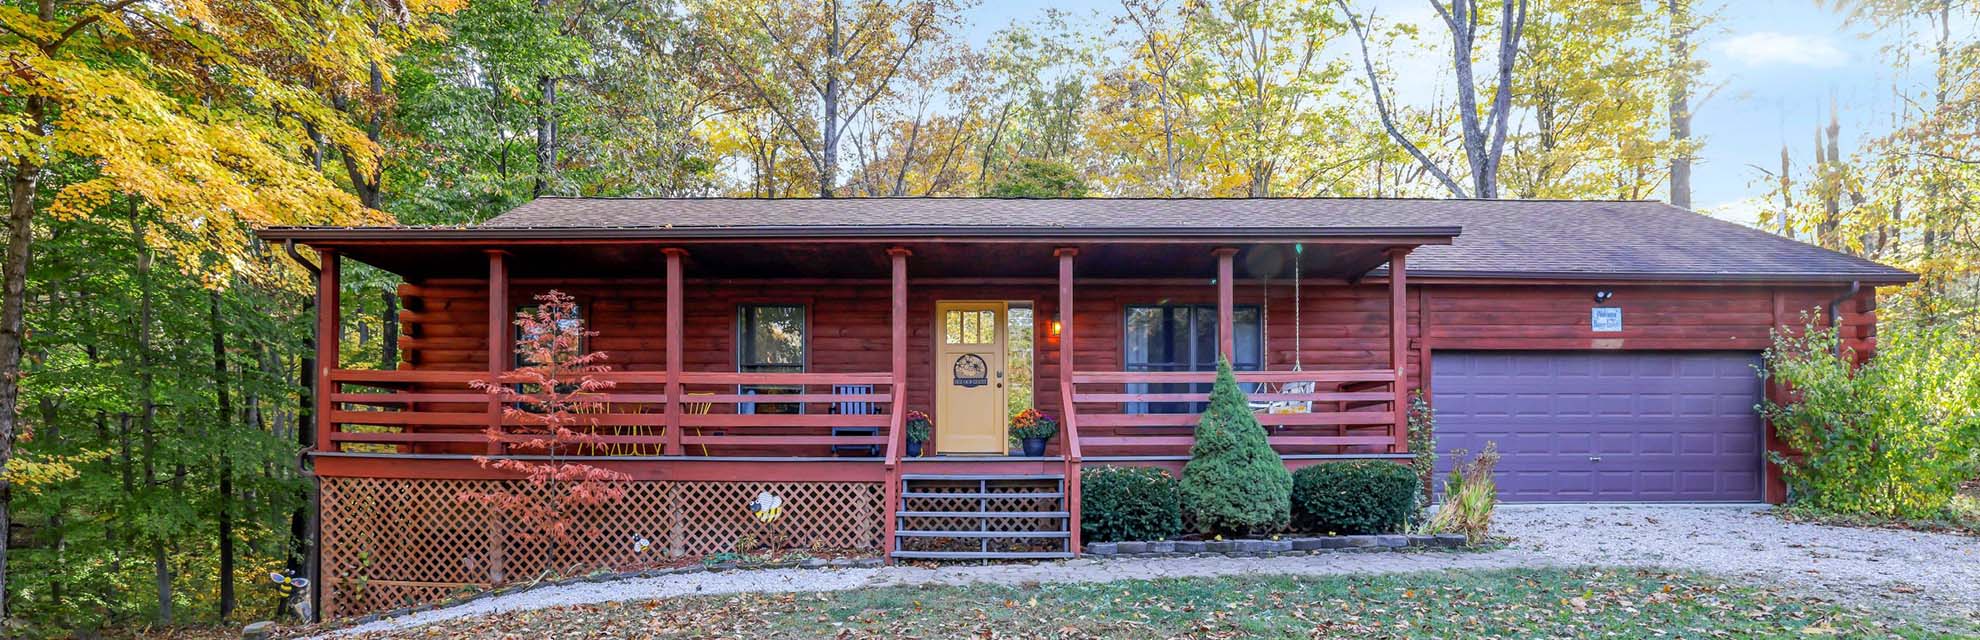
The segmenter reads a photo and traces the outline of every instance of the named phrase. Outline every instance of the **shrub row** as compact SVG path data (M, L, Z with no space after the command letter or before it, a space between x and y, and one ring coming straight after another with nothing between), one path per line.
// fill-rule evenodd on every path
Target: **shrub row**
M1415 475L1408 466L1382 461L1355 461L1308 466L1292 474L1291 515L1293 530L1328 535L1354 535L1396 533L1404 529L1412 510L1417 487ZM1183 531L1180 484L1170 471L1151 467L1097 466L1084 469L1081 478L1081 525L1084 541L1093 542L1160 540L1175 537Z

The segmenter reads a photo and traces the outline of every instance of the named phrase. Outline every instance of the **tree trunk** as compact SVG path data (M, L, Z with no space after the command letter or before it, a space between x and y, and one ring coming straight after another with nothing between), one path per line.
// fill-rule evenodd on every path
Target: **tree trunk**
M843 45L841 38L841 8L838 0L831 0L829 7L829 23L825 54L826 60L826 80L821 98L821 152L818 162L818 190L820 198L833 198L835 191L840 131L839 105L843 88L837 66L842 63Z
M150 274L154 258L146 243L136 202L132 200L133 240L137 245L136 281L139 292L139 310L137 327L139 416L143 461L142 477L144 486L151 487L156 481L156 465L159 453L156 425L157 410L153 352L154 295ZM151 542L155 592L157 603L156 622L165 625L173 623L172 576L163 537L154 536Z
M13 456L17 427L19 390L24 332L25 288L30 261L35 203L42 167L31 161L32 154L19 154L9 183L10 207L8 218L8 237L4 263L0 265L0 467L6 466ZM11 484L4 475L0 475L0 585L5 585L7 577L7 554L11 524ZM37 125L37 130L45 130L47 121L43 99L30 96L25 102L26 113ZM0 622L6 619L5 589L0 587ZM43 14L50 14L53 10L45 4Z
M225 329L222 312L222 293L215 291L209 294L209 306L211 327L215 393L217 402L215 426L219 429L218 512L217 542L219 547L219 596L218 611L220 619L228 618L236 606L235 581L235 555L232 517L233 507L233 466L231 454L233 423L234 418L227 372Z
M1689 0L1668 0L1671 77L1669 81L1669 101L1670 139L1675 149L1669 165L1669 200L1672 205L1687 209L1692 207L1691 177L1693 158L1688 146L1692 135L1692 115L1690 111L1692 50L1690 39L1692 27L1690 23Z
M399 301L393 288L387 287L382 293L381 297L383 305L382 320L381 369L394 370L398 368L399 360L398 343L399 331L398 308Z
M541 197L553 188L556 177L557 163L557 124L558 78L547 74L537 77L541 103L537 116L536 156L537 170L531 195ZM536 0L536 6L541 20L550 21L550 0Z

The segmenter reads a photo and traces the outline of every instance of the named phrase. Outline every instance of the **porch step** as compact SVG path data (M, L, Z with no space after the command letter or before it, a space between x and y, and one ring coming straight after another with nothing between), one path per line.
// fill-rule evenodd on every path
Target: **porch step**
M902 493L900 497L904 499L943 499L947 498L964 499L994 499L1063 498L1065 493L1056 491L1048 492L1029 492L995 493L974 492L956 493L915 492L911 491Z
M901 517L954 518L1067 518L1071 516L1068 511L1030 511L1008 512L960 511L901 511L896 514Z
M986 481L1058 480L1064 479L1064 474L916 474L901 474L902 481L968 481L973 482Z
M920 473L904 473L900 476L899 503L893 515L896 526L888 555L896 559L951 560L1044 559L1073 557L1072 515L1067 507L1071 491L1064 473L934 473L919 468ZM1012 471L1038 471L1036 467Z
M1019 531L957 531L915 530L913 531L898 531L895 535L908 537L951 538L1023 538L1032 539L1069 538L1069 533L1064 531L1025 532Z
M1068 559L1073 557L1072 553L1063 551L1045 552L926 551L893 551L892 557L906 559L970 560L975 559L993 560L1016 559Z

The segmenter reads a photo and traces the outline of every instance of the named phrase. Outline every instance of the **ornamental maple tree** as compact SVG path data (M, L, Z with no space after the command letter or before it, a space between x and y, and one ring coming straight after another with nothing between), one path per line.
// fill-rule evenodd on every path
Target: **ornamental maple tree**
M562 459L573 450L601 445L595 411L603 405L598 394L614 387L615 383L596 376L610 371L605 352L581 352L585 339L597 334L586 329L575 303L569 295L555 290L536 297L538 307L518 313L515 325L521 329L515 351L526 363L498 381L474 381L471 385L496 396L503 402L504 425L491 425L485 432L490 441L518 454L545 456L545 460L480 456L475 459L481 466L517 474L524 482L524 489L460 493L459 499L484 505L524 527L515 534L526 540L545 540L557 545L570 544L579 535L597 535L597 530L577 530L577 511L621 499L627 492L621 483L633 479L628 474Z

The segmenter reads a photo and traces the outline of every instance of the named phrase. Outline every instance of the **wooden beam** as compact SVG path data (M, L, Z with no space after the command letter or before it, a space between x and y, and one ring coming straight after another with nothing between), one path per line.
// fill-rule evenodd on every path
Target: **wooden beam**
M1234 318L1234 257L1238 252L1238 248L1217 248L1213 253L1217 259L1217 284L1218 351L1221 357L1235 365Z
M1390 450L1395 453L1408 452L1407 416L1408 398L1407 369L1408 343L1406 276L1406 257L1410 248L1390 249L1390 273L1389 282L1392 340L1390 357L1396 380L1392 385L1394 393L1393 428L1394 440Z
M488 250L487 332L488 368L491 380L498 380L508 371L514 347L514 341L510 339L510 310L507 253L499 250ZM490 393L487 403L487 424L491 426L502 424L503 405L497 394ZM487 445L487 455L502 455L506 451L501 443L491 439Z
M1081 551L1082 526L1080 513L1081 505L1080 485L1081 475L1080 446L1072 394L1074 363L1075 318L1074 307L1074 257L1078 252L1078 248L1062 247L1054 250L1054 256L1058 258L1058 312L1060 320L1058 384L1065 406L1060 407L1068 429L1063 435L1065 503L1070 516L1067 523L1069 537L1067 550L1076 557Z
M905 402L907 383L908 302L907 295L907 259L912 253L907 249L899 246L887 249L890 265L890 351L892 372L889 429L886 445L886 481L883 491L883 558L892 563L891 553L897 546L895 513L899 512L901 487L899 461L901 452L905 447Z
M665 315L665 364L666 376L664 387L667 399L664 406L666 443L663 450L666 455L674 456L683 455L682 426L682 390L681 375L684 365L684 281L682 261L686 251L676 248L667 248L662 250L665 255L665 286L666 290Z
M317 319L315 390L316 451L336 451L331 435L334 429L330 414L334 406L329 399L338 389L338 383L331 378L331 372L339 368L341 321L340 312L341 258L335 249L318 249L320 269L318 275L316 298Z
M1073 258L1078 254L1078 249L1068 247L1056 249L1053 254L1058 258L1057 309L1060 324L1058 369L1060 386L1069 385L1072 381L1072 373L1075 369L1073 361L1075 326L1073 308L1074 304L1073 285ZM1071 407L1062 407L1061 411L1070 412Z

